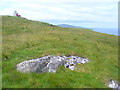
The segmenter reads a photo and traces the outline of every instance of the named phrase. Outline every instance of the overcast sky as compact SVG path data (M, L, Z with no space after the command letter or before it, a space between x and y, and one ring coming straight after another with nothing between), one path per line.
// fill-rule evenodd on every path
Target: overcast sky
M118 26L118 1L120 0L0 0L0 15L13 15L13 11L16 10L23 17L25 17L29 19L41 21L48 22L54 24L67 24L84 27L89 28L117 28Z

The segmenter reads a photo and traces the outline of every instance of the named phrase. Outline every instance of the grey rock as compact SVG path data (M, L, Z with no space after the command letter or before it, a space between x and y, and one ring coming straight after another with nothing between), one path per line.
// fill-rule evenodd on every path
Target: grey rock
M62 65L64 65L64 67L70 69L70 70L74 70L75 69L75 65L78 63L79 64L83 64L89 62L89 60L85 58L83 58L76 56L68 56L70 57L64 56L55 56L49 55L47 56L46 56L39 58L26 61L20 63L15 66L17 66L17 70L21 72L31 72L40 73L47 72L51 72L55 73L58 67Z
M117 81L111 79L108 83L109 84L107 84L109 88L113 88L115 90L120 90L120 87L118 83L117 82Z

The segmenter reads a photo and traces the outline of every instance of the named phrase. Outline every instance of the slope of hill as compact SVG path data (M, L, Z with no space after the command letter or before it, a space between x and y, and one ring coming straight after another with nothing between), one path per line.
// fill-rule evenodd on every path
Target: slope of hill
M118 62L118 37L113 35L104 34L92 31L92 30L80 28L63 28L51 25L47 23L40 22L24 19L19 17L9 16L3 16L2 19L2 40L2 66L3 68L2 73L3 77L2 78L2 82L3 88L107 88L106 84L110 78L118 81L118 67L119 69ZM23 61L44 56L46 55L75 55L88 58L90 59L90 63L86 63L85 65L77 65L76 71L72 71L67 69L62 66L58 69L56 73L41 73L43 74L29 73L29 74L18 72L16 69L16 64L17 64Z

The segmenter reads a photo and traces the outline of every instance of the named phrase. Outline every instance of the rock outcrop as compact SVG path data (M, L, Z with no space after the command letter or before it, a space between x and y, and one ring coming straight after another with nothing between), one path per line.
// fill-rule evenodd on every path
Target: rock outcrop
M76 56L67 56L69 57L65 56L55 56L50 55L46 56L39 58L26 61L22 62L18 64L17 65L17 70L21 72L33 72L38 73L51 72L55 73L58 67L62 65L64 65L64 67L69 69L73 70L75 69L75 65L78 63L79 64L83 64L87 62L89 62L89 60L85 58L83 58Z
M113 88L115 90L120 90L120 86L117 82L117 81L111 79L108 83L109 84L107 84L109 88Z

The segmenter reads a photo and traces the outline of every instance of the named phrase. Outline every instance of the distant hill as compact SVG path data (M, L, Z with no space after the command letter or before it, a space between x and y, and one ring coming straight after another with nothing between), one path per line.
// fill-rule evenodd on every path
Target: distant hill
M63 28L84 28L85 29L84 27L80 27L80 26L73 26L73 25L68 25L68 24L60 24L56 26L63 27ZM87 29L87 28L86 29Z
M70 25L66 24L59 24L61 25L57 25L57 26L65 28L80 28L77 26Z

